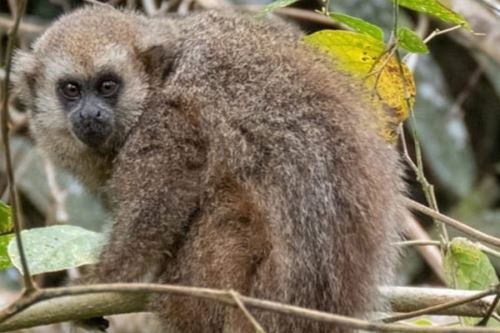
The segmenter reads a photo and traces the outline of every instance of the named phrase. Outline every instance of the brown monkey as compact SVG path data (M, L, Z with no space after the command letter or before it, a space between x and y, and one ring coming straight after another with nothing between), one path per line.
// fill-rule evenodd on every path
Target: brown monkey
M150 19L135 13L99 7L87 7L60 18L35 44L32 52L19 52L15 59L15 90L31 112L32 131L41 148L59 164L73 171L90 189L103 195L112 213L114 223L109 241L91 280L101 282L150 280L156 282L216 288L232 288L243 294L346 315L361 316L379 302L375 286L390 281L397 253L391 243L398 238L398 225L407 213L402 202L403 188L396 152L375 134L358 92L349 78L333 70L333 64L300 42L300 33L285 24L258 19L245 14L206 12L183 18ZM151 300L151 309L161 316L167 332L253 332L252 327L238 309L203 300L161 295ZM270 332L347 332L347 329L255 310L253 315Z

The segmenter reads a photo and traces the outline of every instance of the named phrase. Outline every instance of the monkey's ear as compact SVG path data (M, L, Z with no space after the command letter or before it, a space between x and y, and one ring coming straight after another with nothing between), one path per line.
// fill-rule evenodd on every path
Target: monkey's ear
M174 48L168 47L161 45L155 45L150 47L144 51L140 54L141 60L149 76L161 82L164 82L168 76L173 70L178 55Z
M39 66L38 62L33 54L27 51L17 50L14 55L12 66L12 77L11 82L12 86L12 90L16 99L24 106L29 108L33 103L37 71Z

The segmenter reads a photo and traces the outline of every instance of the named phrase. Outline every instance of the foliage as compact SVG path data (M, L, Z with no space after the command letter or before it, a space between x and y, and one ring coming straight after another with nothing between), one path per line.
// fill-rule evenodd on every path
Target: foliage
M384 38L384 34L381 28L362 19L345 14L337 12L330 12L329 16L336 21L340 22L351 28L355 31L359 33L365 34L383 42Z
M8 268L12 266L12 263L9 256L8 255L8 246L14 235L10 234L5 234L7 235L1 235L0 238L0 270L2 270Z
M397 31L397 35L398 45L402 48L410 52L419 53L426 53L429 51L426 45L417 34L408 28L404 27L400 27Z
M102 234L83 229L79 227L67 225L57 225L52 226L22 231L21 235L29 267L32 274L37 274L57 271L89 264L96 263L98 259L98 255L104 243L104 238ZM21 265L15 237L10 243L8 247L8 253L11 260L15 267L21 272Z
M499 282L496 272L487 256L481 251L477 245L464 238L455 238L450 243L445 253L444 260L444 267L448 285L453 288L473 290L482 290L492 286ZM468 324L475 324L479 319L467 318Z
M444 268L448 278L448 284L453 287L462 289L477 290L485 289L499 282L495 271L486 255L475 244L464 238L454 238L450 243L445 255Z
M0 202L0 234L4 234L12 231L11 208L1 201Z
M374 106L373 111L378 122L377 127L388 142L395 142L397 138L397 129L400 123L408 117L410 111L406 102L407 93L412 102L415 94L415 85L410 71L404 65L402 68L405 79L401 80L400 68L398 62L384 44L368 35L352 32L337 30L323 30L304 37L306 41L331 55L338 67L351 75L362 83L367 91L367 100Z
M8 256L7 251L7 247L9 243L12 238L12 231L13 225L12 227L11 211L10 207L1 201L0 202L0 271L13 265L12 264Z
M306 41L318 47L332 56L342 69L362 81L369 94L368 100L374 105L374 111L378 122L377 127L386 141L394 143L398 138L397 128L408 116L415 97L415 84L411 73L406 66L399 67L399 61L393 57L393 51L391 46L387 47L383 44L384 34L381 28L360 18L337 12L329 12L329 8L324 8L325 13L333 19L353 29L356 33L328 30L320 31L306 37ZM400 5L438 17L444 21L462 24L465 28L470 28L467 22L458 14L450 10L437 1L408 0L398 2ZM396 32L398 47L414 53L428 53L428 48L419 36L409 28L399 26ZM287 4L287 1L275 1L263 9L261 13L268 13Z
M445 22L462 25L466 30L472 30L468 22L464 18L463 16L453 11L445 6L437 0L398 0L399 5L416 11L425 13L436 17L440 19Z

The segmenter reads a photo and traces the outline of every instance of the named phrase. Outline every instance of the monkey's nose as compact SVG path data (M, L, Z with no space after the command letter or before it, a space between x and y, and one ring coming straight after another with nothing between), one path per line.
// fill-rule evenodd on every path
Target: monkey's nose
M106 130L109 126L109 117L106 112L98 109L91 109L89 110L84 110L80 112L79 117L80 126L82 127L84 131L88 133L88 135L94 135L99 137L106 133Z
M89 124L94 121L98 122L102 122L106 121L106 118L103 111L97 108L89 108L87 109L81 110L79 113L80 120Z

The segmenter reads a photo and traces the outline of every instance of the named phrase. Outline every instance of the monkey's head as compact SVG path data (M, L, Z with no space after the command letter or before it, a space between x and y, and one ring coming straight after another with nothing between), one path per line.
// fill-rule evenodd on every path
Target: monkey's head
M84 8L62 17L47 30L34 44L30 52L20 51L15 54L13 65L13 88L21 103L25 105L31 114L30 126L36 141L56 161L78 173L87 171L79 170L81 164L95 165L97 160L104 159L110 160L123 143L139 117L151 87L152 75L149 70L162 71L157 66L166 66L166 63L154 64L158 52L152 52L155 48L143 17L130 12L124 12L102 6Z

